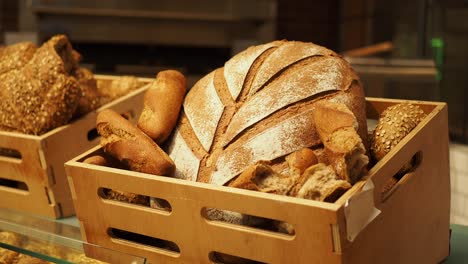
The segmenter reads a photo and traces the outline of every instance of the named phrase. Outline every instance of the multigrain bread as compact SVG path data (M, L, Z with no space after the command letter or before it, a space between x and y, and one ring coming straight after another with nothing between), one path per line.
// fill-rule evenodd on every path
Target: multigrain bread
M64 35L59 35L54 37L35 50L31 44L26 44L14 47L12 51L3 51L0 60L4 68L0 69L0 115L0 128L12 131L17 131L29 134L39 135L51 129L68 123L76 109L80 98L80 91L77 81L70 74L79 66L70 43ZM21 62L15 62L16 54L23 55Z
M316 103L322 101L340 102L347 106L356 117L358 133L365 143L367 131L365 112L365 99L359 78L347 62L334 52L323 47L310 43L287 41L275 41L262 45L251 47L230 59L223 67L215 70L197 82L185 97L181 117L172 136L168 141L169 145L168 152L176 164L176 177L190 180L224 185L240 174L249 166L260 160L271 161L273 167L286 163L285 156L299 149L319 146L321 142L312 116Z
M3 48L0 52L0 74L3 74L9 71L13 70L17 70L21 69L24 65L30 61L37 49L36 45L30 42L22 42L16 44L10 45Z
M180 110L186 89L186 79L180 72L173 70L166 70L158 73L155 80L145 94L144 99L144 107L138 121L138 127L158 144L162 144L168 137L171 133L178 119Z
M78 106L75 112L74 116L78 117L98 108L102 103L101 99L102 97L97 88L97 83L92 72L90 70L83 68L79 68L74 71L73 75L78 82L78 86L81 92L81 95Z
M375 161L379 161L407 135L417 126L426 115L422 109L416 105L407 103L402 103L396 105L390 106L381 113L378 123L373 133L371 147L371 153Z
M127 165L131 170L141 172L158 175L171 176L174 171L174 163L164 151L150 138L129 121L111 109L107 109L100 112L97 116L96 125L98 132L101 136L101 144L105 152Z

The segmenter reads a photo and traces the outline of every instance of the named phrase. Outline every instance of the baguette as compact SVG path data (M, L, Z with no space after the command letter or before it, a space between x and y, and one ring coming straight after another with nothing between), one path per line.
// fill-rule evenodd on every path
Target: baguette
M138 127L145 133L159 144L162 144L168 137L171 133L177 121L186 89L186 82L185 78L180 72L173 70L166 70L158 73L155 80L152 85L147 91L144 98L144 107L138 122Z
M105 152L127 165L131 170L141 172L158 175L168 176L172 176L175 166L173 162L163 150L150 138L136 127L129 121L111 109L107 109L100 112L97 117L97 128L98 132L101 136L101 144Z

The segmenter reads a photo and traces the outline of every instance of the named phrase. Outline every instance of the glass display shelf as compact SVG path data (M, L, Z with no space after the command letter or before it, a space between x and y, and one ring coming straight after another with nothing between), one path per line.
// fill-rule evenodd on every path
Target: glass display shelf
M8 255L15 256L18 260L22 257L28 258L32 257L38 260L35 263L61 263L65 264L74 263L90 263L94 264L109 263L118 263L141 264L147 263L145 258L124 253L83 242L81 238L79 223L76 217L72 217L60 219L51 219L17 212L5 209L0 209L0 263L9 263ZM86 257L86 252L94 252L99 247L99 260Z

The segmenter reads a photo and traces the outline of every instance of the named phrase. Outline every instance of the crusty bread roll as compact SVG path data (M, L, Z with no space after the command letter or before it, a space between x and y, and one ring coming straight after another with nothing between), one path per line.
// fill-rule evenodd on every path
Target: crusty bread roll
M302 175L303 172L309 167L318 163L318 160L316 155L313 150L306 148L304 148L294 152L286 157L286 161L288 162L289 170L289 174L294 177Z
M114 111L109 109L99 112L97 117L96 124L98 132L101 136L101 141L104 151L127 165L132 170L156 175L171 176L174 171L174 163L168 156L154 141L141 131L129 121Z
M155 80L145 94L144 99L144 107L142 112L138 121L138 127L145 133L159 144L162 144L168 137L171 133L177 121L186 89L186 79L180 72L173 70L166 70L158 73Z
M168 141L169 145L168 152L176 164L176 177L186 179L223 185L229 182L251 165L260 160L273 161L273 165L286 163L284 157L295 151L303 148L319 146L321 142L313 120L312 113L317 102L324 101L340 102L346 105L356 117L358 125L357 132L366 143L367 129L365 111L365 99L359 78L347 62L334 52L323 47L310 43L287 41L275 41L262 45L251 47L235 56L225 63L224 67L217 69L198 81L185 97L181 117L172 136Z

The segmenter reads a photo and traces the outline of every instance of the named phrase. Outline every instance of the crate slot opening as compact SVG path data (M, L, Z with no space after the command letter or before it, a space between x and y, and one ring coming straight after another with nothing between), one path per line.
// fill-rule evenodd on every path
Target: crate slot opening
M22 157L22 155L20 151L16 149L1 147L0 148L0 158L12 159L17 161L21 161Z
M414 172L418 169L421 164L423 160L423 152L419 151L413 155L409 162L404 165L397 174L396 174L385 183L381 190L381 201L384 202L389 199L389 198L400 185L402 181L412 176Z
M136 244L135 247L147 246L155 248L174 253L180 254L180 248L175 242L158 238L140 234L115 228L108 228L107 233L114 241L118 241L126 243Z
M165 199L138 194L105 188L98 188L98 196L103 199L128 204L136 205L138 206L149 207L153 209L161 210L167 212L172 212L172 207L170 203Z
M281 236L285 236L289 238L295 235L295 230L293 225L289 223L279 220L261 217L245 214L238 212L221 209L216 208L204 207L201 212L202 217L209 221L216 222L221 222L234 225L257 229L280 234Z
M27 192L29 191L29 188L25 182L19 181L3 178L0 177L0 186L3 187L19 190Z
M92 141L99 137L99 136L98 132L96 128L92 128L94 129L89 130L87 134L87 139L88 141Z
M227 254L215 251L211 251L209 254L209 259L212 263L221 264L236 264L240 263L245 264L261 264L266 262L261 262L241 257Z

